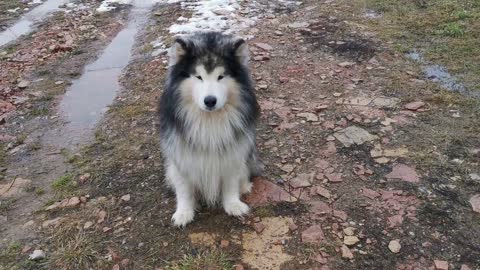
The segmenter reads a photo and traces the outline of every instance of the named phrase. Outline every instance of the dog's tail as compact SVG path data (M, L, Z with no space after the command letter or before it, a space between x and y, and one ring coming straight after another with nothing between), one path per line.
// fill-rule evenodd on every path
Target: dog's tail
M254 146L251 151L248 160L248 166L250 174L250 181L254 177L260 176L264 173L265 167L264 163L261 160L259 156L257 151L256 146Z

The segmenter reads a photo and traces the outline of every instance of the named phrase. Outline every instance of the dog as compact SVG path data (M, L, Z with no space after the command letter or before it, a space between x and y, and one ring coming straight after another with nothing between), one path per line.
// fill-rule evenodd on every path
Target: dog
M221 202L226 213L233 216L243 216L249 212L249 206L240 200L241 195L250 192L252 188L251 177L260 175L265 167L258 156L255 144L256 125L260 112L248 66L249 50L244 39L216 32L203 32L177 38L169 51L169 68L168 75L159 105L160 123L160 141L165 164L165 182L174 190L176 197L176 210L172 217L173 224L181 228L193 220L199 199L203 199L210 207Z

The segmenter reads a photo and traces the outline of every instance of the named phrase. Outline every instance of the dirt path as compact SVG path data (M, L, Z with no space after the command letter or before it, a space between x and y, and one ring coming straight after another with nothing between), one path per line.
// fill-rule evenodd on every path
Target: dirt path
M99 1L79 1L88 8L57 14L40 25L34 34L7 48L1 61L2 113L7 113L2 126L2 178L0 182L0 269L371 269L480 269L480 175L479 104L477 99L450 92L441 84L424 77L424 65L401 54L371 26L379 17L371 15L353 16L352 7L339 1L273 1L241 2L219 7L212 14L201 8L203 3L159 3L154 6L148 1L136 1L129 7L124 6L105 13L98 13ZM221 209L201 209L195 221L183 230L174 228L170 221L175 202L173 195L164 187L162 161L158 144L156 105L166 74L166 49L177 31L190 31L198 19L208 27L227 27L237 34L250 37L251 65L263 114L257 133L260 154L267 165L265 176L255 179L254 191L243 199L254 209L252 214L241 221L227 216ZM44 252L46 258L28 259L35 249ZM55 35L61 40L43 37ZM91 89L105 89L100 94ZM41 48L52 48L48 53Z

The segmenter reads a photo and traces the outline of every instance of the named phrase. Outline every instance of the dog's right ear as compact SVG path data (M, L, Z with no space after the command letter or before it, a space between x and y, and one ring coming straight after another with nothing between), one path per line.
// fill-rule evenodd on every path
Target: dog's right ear
M188 50L188 46L187 42L183 39L181 38L177 38L172 46L169 50L169 66L172 66L176 64L187 54Z

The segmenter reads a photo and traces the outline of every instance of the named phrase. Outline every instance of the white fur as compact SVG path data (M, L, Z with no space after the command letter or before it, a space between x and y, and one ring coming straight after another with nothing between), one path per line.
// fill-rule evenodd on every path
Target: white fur
M191 79L197 80L193 85L193 96L196 104L203 110L209 111L208 110L204 102L204 101L207 96L213 96L218 100L213 110L222 109L225 104L227 100L228 90L228 85L227 78L223 78L219 80L219 76L224 76L224 67L218 67L211 72L209 74L201 64L200 66L196 67L197 76L200 76L200 79L196 77Z

